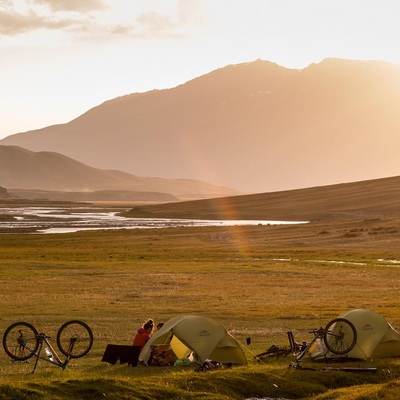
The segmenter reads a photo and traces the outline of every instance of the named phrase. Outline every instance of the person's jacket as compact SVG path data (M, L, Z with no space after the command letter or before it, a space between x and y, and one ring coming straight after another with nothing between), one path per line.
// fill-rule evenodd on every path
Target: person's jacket
M150 333L149 335L148 331L143 328L139 328L137 333L134 339L133 344L135 346L140 346L142 349L144 346L150 338Z

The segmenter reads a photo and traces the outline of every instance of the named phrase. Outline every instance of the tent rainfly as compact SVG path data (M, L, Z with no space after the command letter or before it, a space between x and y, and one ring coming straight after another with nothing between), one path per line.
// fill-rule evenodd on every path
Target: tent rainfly
M355 347L348 353L347 357L355 359L369 359L400 356L400 335L386 320L383 316L376 312L365 309L357 309L348 311L338 317L344 318L353 323L357 332L357 341ZM328 353L326 357L331 358L338 357ZM320 358L321 354L315 354L316 358Z
M151 355L152 346L157 345L169 345L171 349L175 354L178 359L187 357L194 352L196 360L202 364L207 358L222 363L243 364L247 364L246 358L240 345L225 329L220 323L208 317L195 315L185 315L175 317L167 321L161 329L153 334L153 335L141 351L139 358L147 363Z

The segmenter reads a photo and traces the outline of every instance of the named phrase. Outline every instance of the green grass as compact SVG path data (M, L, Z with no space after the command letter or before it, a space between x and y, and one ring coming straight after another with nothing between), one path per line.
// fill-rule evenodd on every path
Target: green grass
M368 308L383 314L396 329L400 327L398 287L400 268L387 260L400 260L400 248L387 229L380 229L379 240L367 233L378 227L390 226L397 230L397 223L377 220L298 226L271 226L212 228L181 228L82 232L52 235L0 235L0 303L2 307L0 318L0 335L13 322L24 319L54 337L60 325L70 319L81 319L92 327L95 337L93 349L88 356L71 362L65 371L40 361L35 374L28 374L32 369L32 363L12 363L4 351L0 351L0 399L84 399L101 398L124 399L243 399L247 397L265 397L335 399L395 399L400 375L399 359L365 361L360 365L378 367L377 374L364 373L301 371L288 368L291 358L268 359L264 364L254 362L254 355L273 345L288 345L286 331L292 330L297 341L310 340L309 330L325 324L343 312L355 308ZM220 321L243 345L249 361L248 366L205 373L170 368L113 366L100 362L107 343L130 344L135 331L146 318L151 317L160 322L182 313L193 313L207 315ZM361 235L354 238L345 237L347 232L357 232ZM247 337L253 338L250 346L244 345Z

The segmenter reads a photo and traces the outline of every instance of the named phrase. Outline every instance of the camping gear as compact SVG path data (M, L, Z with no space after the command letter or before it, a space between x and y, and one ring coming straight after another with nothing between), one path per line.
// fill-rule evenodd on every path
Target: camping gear
M171 346L167 344L160 344L158 345L151 345L151 355L148 361L148 365L157 366L170 366L175 364L178 359L176 355L171 348Z
M120 345L108 344L106 348L101 361L114 365L116 364L119 359L120 364L128 363L128 366L136 367L138 363L138 358L141 350L141 346Z
M178 359L192 357L195 362L202 364L209 359L225 364L248 364L243 351L239 344L225 329L220 323L208 317L196 315L181 315L173 318L166 322L162 328L153 335L144 347L139 357L142 360L147 363L151 360L152 352L155 345L169 345L172 350Z
M339 318L343 318L349 321L355 326L357 333L357 341L355 346L350 352L346 354L346 357L352 359L370 359L396 356L400 356L400 335L386 320L383 316L376 312L365 309L355 309L342 314ZM317 359L322 357L331 359L339 357L329 353L323 356L325 350L312 352L312 358Z

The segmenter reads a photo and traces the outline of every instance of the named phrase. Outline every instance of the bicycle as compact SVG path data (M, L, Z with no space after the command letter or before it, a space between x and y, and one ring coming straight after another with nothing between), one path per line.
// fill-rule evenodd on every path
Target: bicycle
M9 326L4 333L3 338L3 347L8 356L14 361L26 361L35 355L36 359L32 372L33 373L36 369L39 359L46 361L64 369L72 358L80 358L88 354L93 344L93 334L91 328L84 322L77 320L72 320L65 323L59 328L56 338L57 345L62 354L66 357L63 362L50 342L51 337L43 333L38 333L37 329L31 324L26 322L17 322ZM40 355L44 346L46 356Z
M314 329L309 333L313 333L314 337L309 343L305 342L301 345L295 342L293 336L292 332L288 332L289 341L292 349L296 364L294 368L300 368L300 362L306 354L313 351L318 344L317 339L323 343L325 357L329 352L336 356L345 356L353 349L357 341L357 332L353 324L349 321L343 318L336 318L328 323L325 328Z

